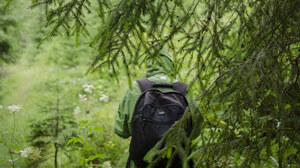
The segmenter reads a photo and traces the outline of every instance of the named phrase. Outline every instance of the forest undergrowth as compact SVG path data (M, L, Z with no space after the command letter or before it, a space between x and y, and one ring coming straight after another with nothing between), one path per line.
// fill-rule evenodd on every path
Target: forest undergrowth
M122 167L126 162L127 158L129 141L120 138L114 134L114 120L117 110L119 101L127 86L126 77L122 77L118 84L110 71L106 71L85 75L95 53L93 49L85 46L83 41L77 47L72 39L58 38L49 40L39 48L36 48L44 30L40 28L42 22L39 9L34 10L28 9L28 2L19 1L17 5L11 7L10 12L5 15L5 20L11 19L17 25L7 26L12 34L7 34L7 38L12 40L11 44L15 49L10 54L16 56L15 60L11 62L2 62L0 66L0 77L1 83L0 88L0 167L41 167L45 168L60 167Z
M168 158L170 163L176 154L180 155L184 168L188 168L188 161L193 160L197 168L208 167L216 168L225 167L298 168L300 164L300 112L300 74L299 61L300 13L297 7L300 3L296 0L274 0L270 1L246 0L203 1L199 0L159 0L155 1L137 0L0 0L0 167L25 167L40 168L86 167L121 168L126 164L130 139L124 140L114 134L114 119L117 114L118 104L124 93L134 80L144 77L146 59L154 59L161 48L166 47L174 58L174 75L170 75L190 84L188 92L196 99L192 103L201 114L194 118L194 130L201 132L193 138L187 137L183 130L187 117L184 117L172 127L146 156L151 168L161 159ZM185 144L186 148L182 148L181 144Z
M118 103L124 92L127 84L126 80L118 84L109 73L101 74L97 74L86 76L85 72L88 66L80 64L71 67L54 63L51 66L42 60L32 58L33 56L25 52L21 59L14 64L1 67L1 71L6 73L1 75L1 111L0 167L56 167L73 167L88 167L93 166L102 167L120 167L125 164L127 158L128 148L128 140L124 140L116 136L113 131L114 119L117 111ZM52 49L47 49L38 53L46 56L53 52L71 54L64 51L65 48L61 46L62 43L69 44L70 50L75 45L65 40L56 39L46 44L50 45L54 45Z

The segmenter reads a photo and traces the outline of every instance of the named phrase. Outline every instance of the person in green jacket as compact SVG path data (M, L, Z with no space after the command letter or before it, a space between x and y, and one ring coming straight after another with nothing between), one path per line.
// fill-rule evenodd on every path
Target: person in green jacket
M125 139L131 137L131 124L134 113L135 103L136 105L137 100L141 93L140 87L137 82L134 82L131 88L127 90L125 94L121 100L118 110L118 114L115 120L115 133L121 137ZM146 74L146 78L154 82L160 82L173 83L177 81L172 81L172 75L174 71L172 58L168 52L164 47L160 52L160 56L155 57L153 60L148 59L146 66L147 70ZM192 99L191 96L187 92L186 98L190 103ZM130 168L134 168L135 166L132 160L130 163Z

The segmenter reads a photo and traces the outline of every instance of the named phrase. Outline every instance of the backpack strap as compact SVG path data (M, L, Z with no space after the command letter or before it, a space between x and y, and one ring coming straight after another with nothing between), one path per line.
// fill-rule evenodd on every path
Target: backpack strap
M183 94L184 96L186 93L186 92L188 85L182 82L177 82L172 84L173 86L173 88L174 90L179 92Z
M143 92L144 92L152 88L154 84L158 85L161 85L163 87L165 85L169 85L171 84L163 83L155 83L151 81L146 78L142 79L137 80L137 84L138 83L142 93ZM179 92L183 94L184 96L186 93L186 92L188 85L182 82L175 82L177 83L173 83L172 85L174 90Z
M142 79L137 80L137 82L139 85L140 89L142 93L152 88L153 84L153 82L152 82L146 78Z

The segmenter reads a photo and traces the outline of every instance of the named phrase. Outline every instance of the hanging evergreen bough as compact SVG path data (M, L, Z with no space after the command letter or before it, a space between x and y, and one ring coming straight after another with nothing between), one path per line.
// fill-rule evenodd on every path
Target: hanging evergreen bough
M146 157L153 167L161 157L155 157L156 154L171 158L177 153L184 162L184 167L188 167L188 160L193 159L197 167L225 167L234 166L243 167L272 165L280 167L295 167L299 165L300 155L300 113L299 64L299 14L300 1L294 0L273 0L269 1L247 0L206 0L202 1L196 0L185 1L181 0L159 0L155 1L145 0L124 0L120 1L96 0L33 0L33 6L44 5L47 13L47 24L54 27L47 37L59 35L74 35L78 41L80 35L92 37L91 45L97 48L99 53L88 71L93 72L104 66L111 67L115 74L115 68L119 67L119 62L123 63L130 80L130 72L129 65L138 65L144 62L149 56L154 57L159 50L165 45L170 49L175 57L175 68L178 76L191 83L190 90L196 94L198 107L204 118L205 123L199 137L192 141L181 132L186 116L172 128ZM99 20L102 24L96 35L89 34L84 17L90 12L98 12ZM192 149L192 154L188 155L190 145ZM98 5L97 10L92 9L93 5ZM181 148L181 144L185 144L186 149ZM178 72L187 69L187 71L179 74Z
M20 40L19 31L19 24L17 24L18 19L11 16L12 11L6 11L7 6L12 2L11 0L7 1L7 4L5 4L5 1L1 0L0 9L0 16L1 14L0 21L0 67L2 67L3 63L13 63L17 61L16 51L19 46L17 45L19 45L18 41ZM10 40L9 36L12 35L16 38ZM0 77L2 75L1 71L0 73Z

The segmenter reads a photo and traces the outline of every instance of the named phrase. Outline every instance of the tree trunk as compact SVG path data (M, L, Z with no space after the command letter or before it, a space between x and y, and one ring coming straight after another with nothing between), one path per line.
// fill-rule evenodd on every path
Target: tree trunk
M54 158L55 156L54 160L55 168L57 168L57 163L58 149L58 144L56 141L54 145L55 147L55 154Z

